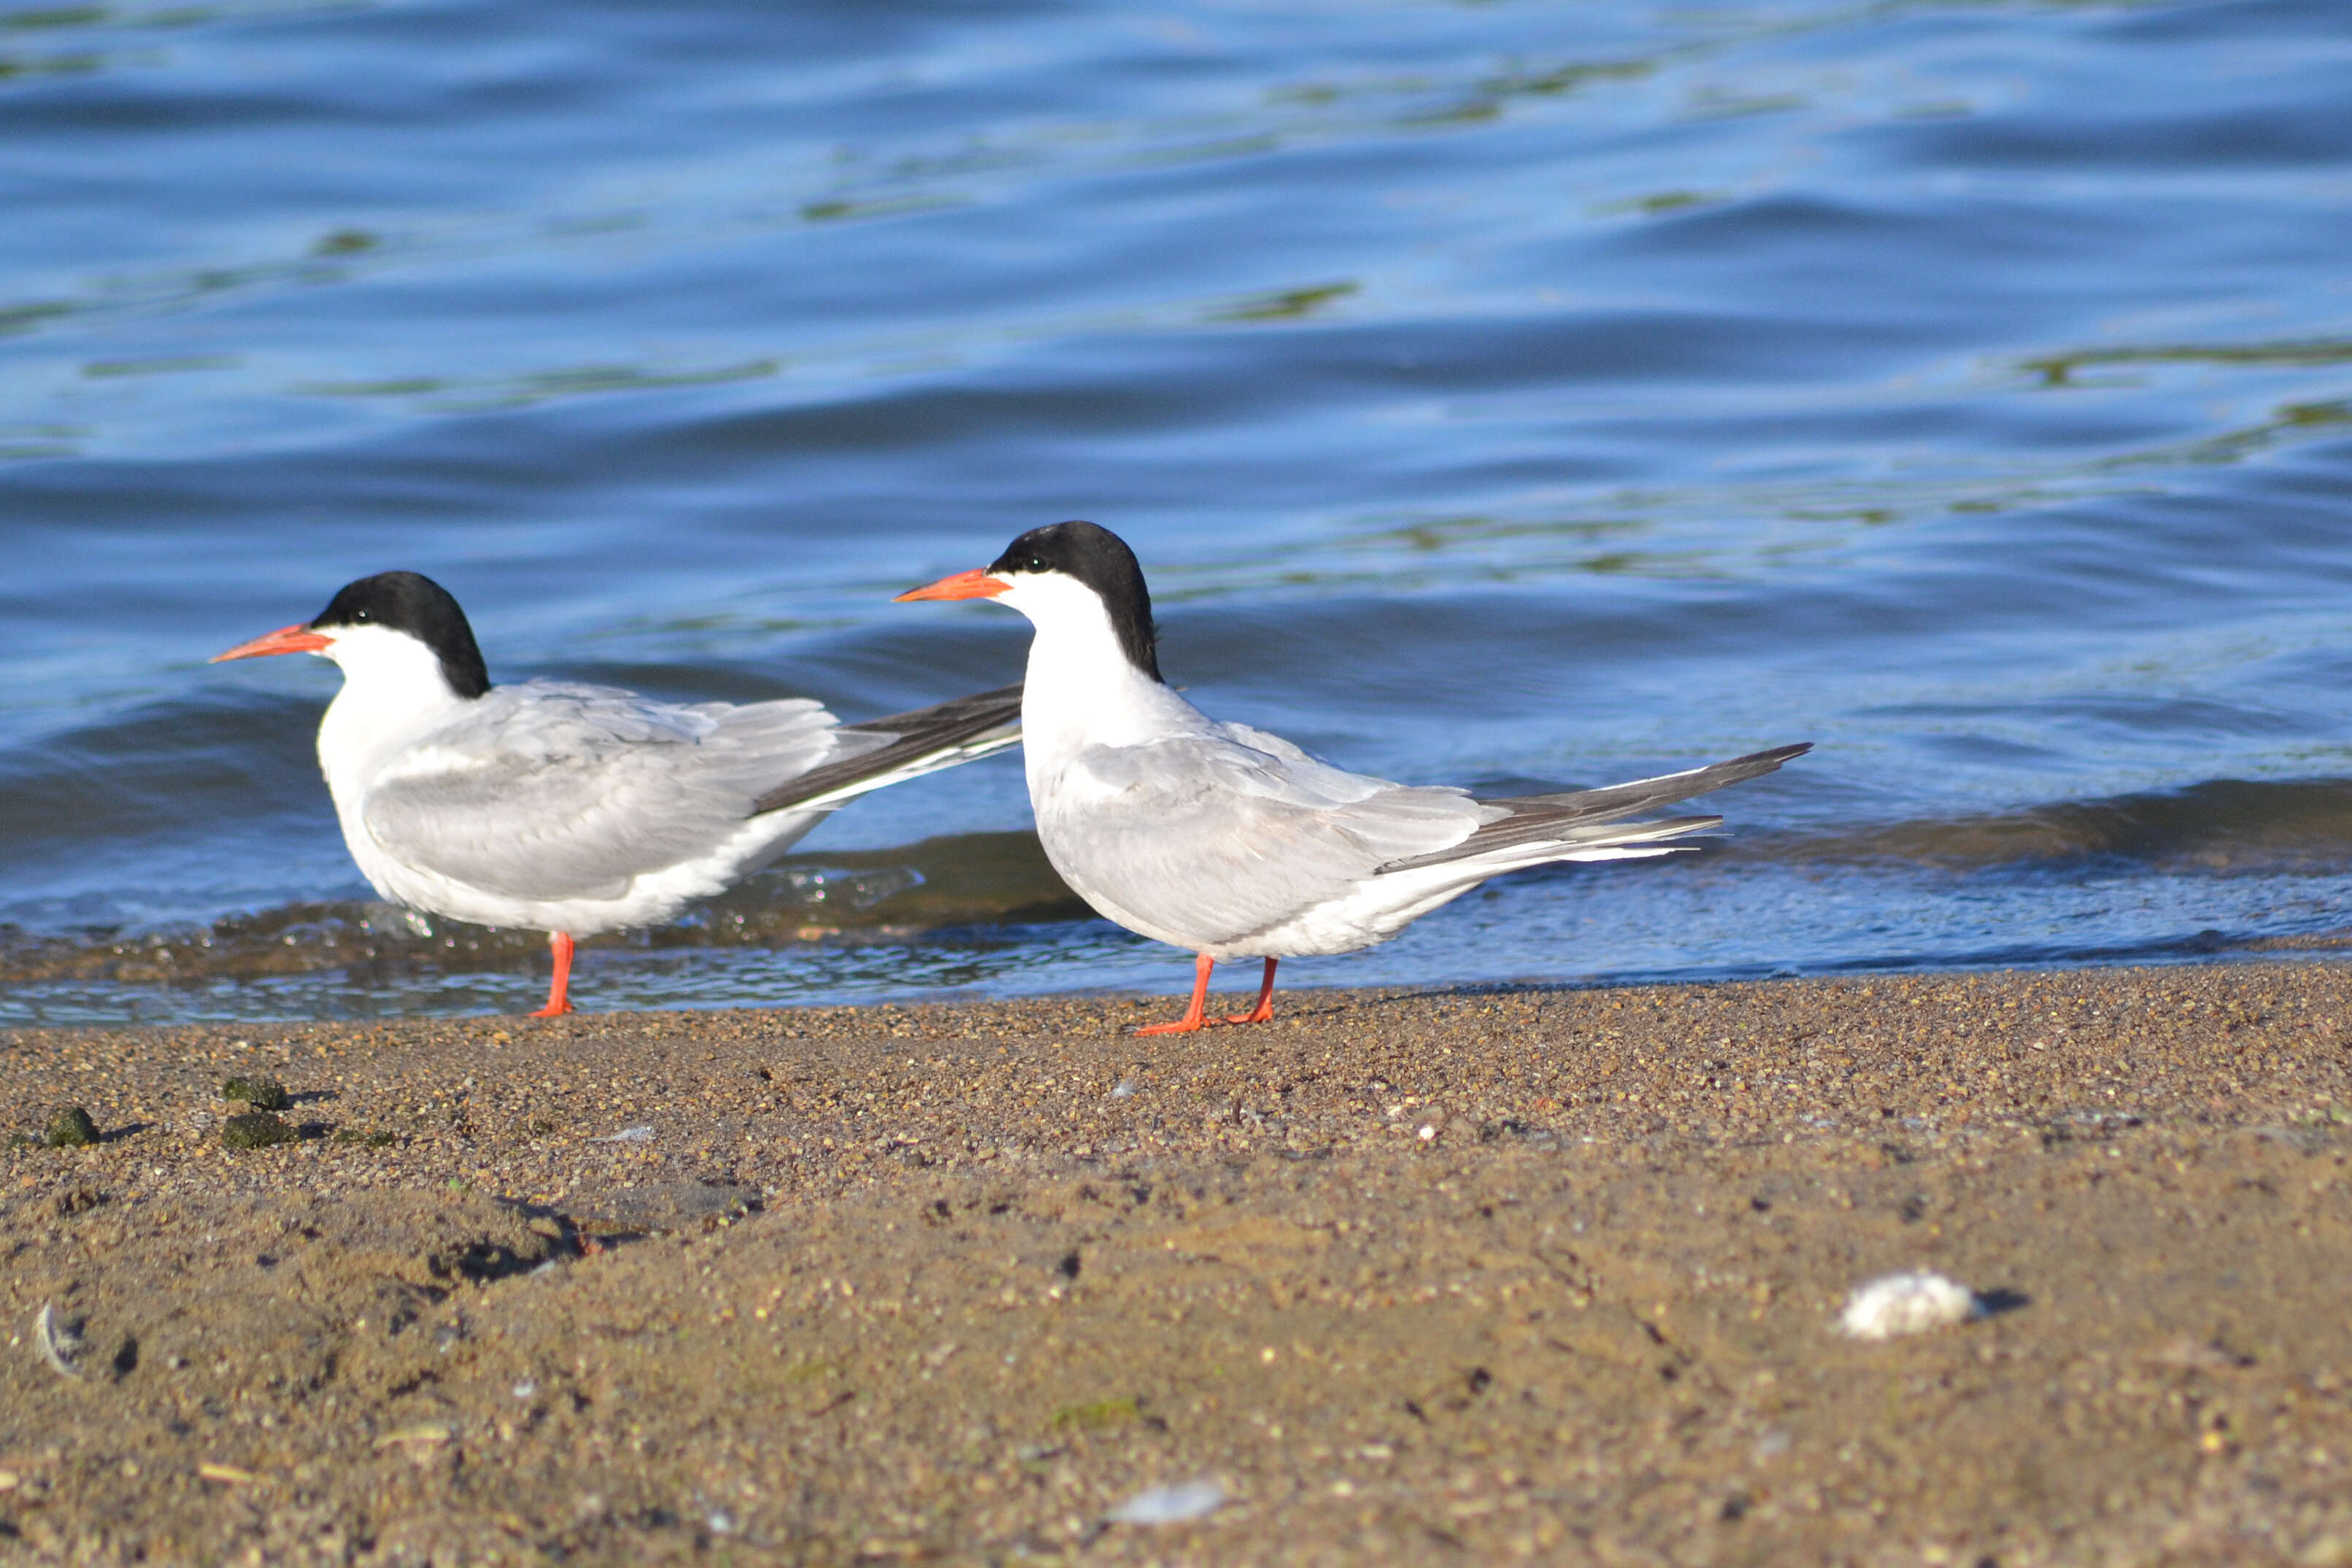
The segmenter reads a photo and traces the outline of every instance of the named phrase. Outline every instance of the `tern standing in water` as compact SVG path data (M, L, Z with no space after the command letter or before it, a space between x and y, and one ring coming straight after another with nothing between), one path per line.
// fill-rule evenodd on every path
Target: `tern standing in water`
M319 756L351 854L380 895L408 907L476 924L547 931L555 962L544 1018L566 1013L574 938L673 919L690 900L713 894L770 862L831 810L868 791L985 755L1017 742L1021 689L1015 685L895 716L845 727L814 699L673 705L610 687L547 681L493 687L465 613L448 592L423 575L395 570L347 584L316 619L277 630L219 654L214 662L289 653L316 653L338 664L345 679L319 727Z
M1811 747L1790 745L1693 770L1595 789L1484 800L1454 787L1412 787L1331 768L1266 731L1211 719L1161 681L1146 581L1132 550L1110 531L1075 520L1025 532L990 565L900 594L900 601L994 598L1024 614L1034 627L1022 707L1027 780L1037 830L1047 857L1071 888L1104 916L1139 934L1196 953L1196 980L1185 1016L1139 1031L1150 1035L1203 1028L1207 985L1217 960L1264 959L1257 1006L1226 1023L1266 1021L1279 958L1353 951L1391 938L1410 922L1499 873L1542 863L1646 858L1675 852L1665 841L1720 824L1714 815L1633 821L1636 814L1769 772Z

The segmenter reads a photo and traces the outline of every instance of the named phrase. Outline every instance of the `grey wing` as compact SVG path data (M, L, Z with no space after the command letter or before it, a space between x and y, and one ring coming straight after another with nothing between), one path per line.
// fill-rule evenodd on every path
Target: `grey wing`
M1238 726L1219 726L1212 735L1132 747L1092 748L1074 759L1039 826L1057 867L1076 891L1125 924L1195 946L1240 941L1344 894L1387 862L1442 851L1500 813L1454 789L1408 787L1330 768L1276 737Z
M801 699L748 705L666 705L607 688L533 683L492 690L460 722L425 738L402 763L370 788L361 812L368 831L384 850L403 862L499 895L535 899L618 896L634 878L714 852L740 831L762 789L828 760L836 748L835 719L817 703Z

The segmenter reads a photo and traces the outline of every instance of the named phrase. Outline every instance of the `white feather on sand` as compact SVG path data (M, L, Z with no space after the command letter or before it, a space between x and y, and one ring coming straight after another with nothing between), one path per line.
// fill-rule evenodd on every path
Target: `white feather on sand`
M1866 1282L1850 1294L1841 1317L1842 1332L1853 1338L1878 1341L1948 1327L1982 1314L1982 1305L1975 1294L1966 1287L1944 1276L1924 1270L1886 1275Z

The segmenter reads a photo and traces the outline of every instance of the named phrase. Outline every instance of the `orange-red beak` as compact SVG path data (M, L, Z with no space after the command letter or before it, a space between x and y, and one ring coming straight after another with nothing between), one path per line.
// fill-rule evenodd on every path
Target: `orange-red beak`
M982 570L973 570L948 577L895 596L893 602L936 600L942 601L992 597L1009 591L1013 585Z
M210 662L215 663L250 657L321 651L331 644L331 639L312 631L305 624L297 623L276 630L215 655Z

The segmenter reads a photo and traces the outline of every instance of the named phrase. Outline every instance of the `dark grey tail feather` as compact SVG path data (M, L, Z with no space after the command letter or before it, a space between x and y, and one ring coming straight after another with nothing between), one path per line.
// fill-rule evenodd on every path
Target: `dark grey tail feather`
M1482 802L1522 810L1556 810L1568 814L1559 820L1590 822L1607 821L1691 798L1775 771L1784 763L1811 750L1812 742L1780 747L1690 770L1597 789L1535 796L1496 799Z
M1391 862L1379 868L1382 873L1486 855L1526 844L1591 838L1602 844L1611 841L1609 834L1590 832L1591 829L1772 772L1787 761L1811 749L1811 742L1777 747L1687 771L1588 790L1484 800L1482 804L1507 808L1512 815L1483 825L1461 842L1444 851Z
M886 746L810 770L757 799L751 815L802 806L860 783L914 769L928 758L937 757L936 767L969 759L1018 741L1023 686L1017 684L917 710L844 727L845 731L890 737Z

